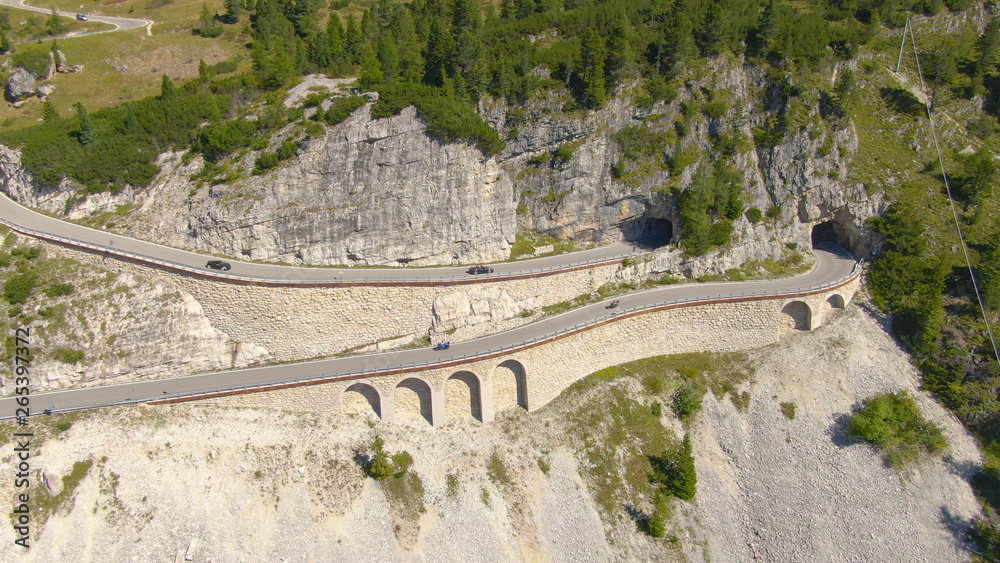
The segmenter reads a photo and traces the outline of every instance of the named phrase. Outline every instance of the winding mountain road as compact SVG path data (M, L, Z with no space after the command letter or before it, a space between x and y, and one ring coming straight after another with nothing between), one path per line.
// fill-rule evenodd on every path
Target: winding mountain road
M475 276L466 273L468 266L424 268L334 268L302 267L243 262L226 258L232 265L232 271L220 272L206 268L207 261L213 257L152 243L67 222L36 212L18 204L5 195L0 195L0 222L16 231L50 241L96 252L112 254L135 261L151 263L176 271L223 280L274 285L408 284L468 283L491 279L495 280L565 270L573 267L620 260L641 251L631 245L618 244L573 253L519 261L492 264L495 273Z
M806 293L844 283L858 273L856 261L844 250L833 247L815 250L817 262L811 272L792 278L764 281L673 285L621 295L619 310L608 310L606 301L579 308L504 332L454 344L445 352L425 348L210 373L123 384L31 394L31 409L34 414L47 409L54 412L188 397L227 390L355 378L390 371L454 363L509 352L625 315L653 308L687 302L736 301ZM0 222L32 236L78 247L90 245L118 253L124 251L145 254L153 266L166 259L195 268L207 261L206 256L107 233L63 221L29 210L2 195L0 199ZM464 268L396 269L356 270L300 268L238 262L233 269L244 277L262 276L310 285L316 279L339 281L356 274L361 278L376 276L376 282L419 279L429 282L451 279ZM580 263L583 255L589 260L606 260L632 248L619 246L532 260L534 268L565 269ZM15 417L15 397L0 398L0 419ZM520 268L524 263L496 264L497 270Z
M147 27L147 33L151 33L149 28L154 22L150 20L96 15L92 15L88 14L88 20L109 24L115 26L113 29L61 36L57 39L63 39L111 32L115 31L133 29L141 27ZM51 8L44 8L32 6L24 4L24 0L0 0L0 5L47 14L51 14ZM77 13L56 10L56 13L61 16L75 19Z

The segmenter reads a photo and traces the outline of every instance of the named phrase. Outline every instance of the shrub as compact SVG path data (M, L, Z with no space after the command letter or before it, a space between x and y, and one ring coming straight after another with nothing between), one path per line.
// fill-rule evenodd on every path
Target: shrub
M73 364L82 361L84 358L84 351L72 349L69 348L59 347L52 350L51 352L52 358L62 363Z
M770 219L775 220L781 217L781 211L780 207L776 206L770 206L766 213L766 217Z
M324 115L324 121L331 126L337 125L347 119L355 111L367 103L367 98L360 96L350 96L334 98L330 107Z
M23 68L33 75L36 79L44 79L48 73L51 62L48 49L32 47L18 49L12 57L12 66Z
M33 247L29 248L25 247L18 247L11 250L10 254L13 256L19 256L27 260L32 260L41 256L42 252L41 247Z
M254 176L263 174L283 161L295 157L298 153L299 143L295 141L286 141L274 152L264 153L255 160L255 166L253 172Z
M553 156L556 160L557 159L563 163L568 163L573 159L574 148L570 143L566 143L561 145L554 151Z
M413 465L413 458L406 450L393 455L391 459L396 471L395 471L394 477L399 478Z
M652 482L661 486L663 491L683 500L692 500L697 492L697 478L690 436L685 436L682 446L679 450L666 452L659 456L649 456L649 460L652 467L652 471L649 477Z
M238 63L234 60L225 60L227 61L222 61L211 66L210 69L213 75L223 74L236 71L238 67Z
M746 210L745 215L749 222L756 224L760 222L763 217L762 211L758 208L754 207Z
M904 391L895 393L885 393L866 400L863 405L851 418L848 424L848 433L851 438L863 440L879 446L887 463L892 466L899 467L915 462L928 455L935 455L943 452L948 447L940 427L924 419L915 401Z
M467 141L472 142L487 155L497 155L505 146L496 131L479 116L472 105L457 101L443 94L437 89L429 86L409 83L395 83L377 87L380 94L379 100L372 106L372 117L376 119L397 115L406 107L413 105L427 124L427 133L440 138L445 142Z
M644 124L636 124L624 128L612 135L612 139L618 144L622 157L627 160L636 161L652 159L654 161L662 160L669 142L669 137L667 133L656 131Z
M4 298L12 305L17 305L25 303L31 296L33 290L36 284L36 276L31 273L23 273L13 275L6 281L4 289Z
M797 407L794 402L780 402L780 408L782 413L787 419L792 420L796 418L796 413Z
M46 288L44 292L48 297L53 298L61 296L71 295L76 290L72 284L64 283L55 283Z
M384 450L384 442L377 433L371 446L372 454L368 461L363 464L362 469L367 476L377 480L383 480L393 475L393 466Z
M683 386L676 392L673 398L673 404L674 410L678 417L685 420L692 415L697 413L702 408L702 398L704 394L704 389L692 384Z

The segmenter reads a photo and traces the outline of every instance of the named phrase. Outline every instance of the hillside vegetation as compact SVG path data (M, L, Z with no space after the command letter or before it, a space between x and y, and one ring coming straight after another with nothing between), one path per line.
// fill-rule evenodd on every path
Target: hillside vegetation
M894 202L888 214L869 223L882 245L869 270L874 304L893 315L893 330L921 368L925 385L981 439L988 463L975 482L987 501L1000 507L1000 364L992 351L957 234L917 84L926 79L942 134L943 159L984 301L996 324L1000 302L1000 196L996 189L1000 78L997 74L1000 22L967 1L807 0L803 2L690 0L660 1L504 0L497 6L466 0L379 0L373 3L259 0L245 4L235 0L188 16L186 41L222 46L249 59L249 71L219 78L210 61L200 66L197 78L177 88L166 75L159 80L159 96L87 113L93 103L82 94L71 114L65 103L42 124L2 133L0 141L22 147L24 162L37 178L51 185L70 177L90 192L146 186L156 174L155 155L170 148L193 150L207 159L205 181L229 182L226 159L245 151L268 149L271 135L289 123L298 124L291 138L256 162L261 173L296 154L296 144L345 119L361 102L343 102L310 121L301 108L285 109L281 102L287 89L308 73L358 77L359 87L381 93L372 115L383 118L414 104L433 135L446 142L467 141L487 155L500 154L528 113L519 109L532 100L551 95L560 101L563 114L584 116L618 96L644 108L671 101L713 60L729 60L761 71L766 80L760 103L763 117L752 123L752 139L738 130L747 113L723 92L701 92L683 105L683 116L674 123L638 125L613 134L622 151L613 173L625 183L647 167L680 172L697 163L690 186L663 186L664 193L677 197L682 247L694 256L729 243L734 221L744 216L753 223L782 216L781 200L770 209L744 209L743 189L748 181L737 172L737 161L753 150L759 158L802 131L818 139L825 128L854 128L861 144L846 179ZM902 74L893 73L902 25L911 14L917 21L924 77L917 76L910 47ZM476 113L478 102L500 99L509 110L500 132ZM681 145L693 128L708 123L710 148ZM539 167L573 158L571 145L535 163ZM983 27L960 14L966 9L987 16ZM985 543L996 528L987 523L980 527ZM246 49L235 42L245 28ZM819 153L840 150L830 142Z

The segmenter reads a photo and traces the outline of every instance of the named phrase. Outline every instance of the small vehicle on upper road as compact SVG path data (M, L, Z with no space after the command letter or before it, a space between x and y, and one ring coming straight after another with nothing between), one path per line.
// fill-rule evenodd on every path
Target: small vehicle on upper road
M478 265L470 268L467 273L475 275L493 273L493 268L486 266L482 265Z
M436 350L446 350L450 348L450 341L446 341L438 344L432 349Z
M77 14L76 15L76 19L80 21L89 21L89 17L85 14L79 13Z
M206 265L206 267L211 269L225 271L229 271L231 268L231 264L220 260L210 260Z

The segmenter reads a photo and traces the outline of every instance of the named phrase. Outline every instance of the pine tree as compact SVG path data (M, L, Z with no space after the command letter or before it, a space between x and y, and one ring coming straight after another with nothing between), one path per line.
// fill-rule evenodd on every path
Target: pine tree
M344 42L345 44L344 30L339 17L336 13L331 13L327 22L326 35L327 49L331 62L340 62L344 55Z
M443 86L445 75L453 75L453 70L450 66L454 49L454 42L446 24L439 18L434 18L431 22L427 44L424 79L424 83L434 86Z
M608 55L606 63L606 71L614 80L616 84L620 84L635 74L635 65L631 42L633 31L631 23L622 8L616 15L608 41Z
M222 20L229 24L239 23L238 22L244 10L244 0L224 0L224 6L226 10Z
M500 15L501 19L506 20L514 19L517 14L517 7L514 0L501 0L500 5Z
M671 486L674 495L683 500L690 500L694 498L697 490L697 477L693 454L693 450L690 438L687 434L683 442L683 448L679 459L675 468Z
M203 82L208 82L212 76L212 72L210 68L207 64L204 59L201 59L199 63L199 79Z
M380 39L378 43L378 51L377 55L384 82L391 82L395 80L399 73L399 56L395 39L392 34L384 34Z
M370 477L376 480L383 480L393 475L393 468L389 458L384 449L384 442L377 433L372 445L372 457L364 466L365 473Z
M383 82L385 78L378 57L373 49L370 45L366 50L364 58L362 62L359 80L359 84L364 88L371 88Z
M7 54L12 50L13 46L12 42L8 38L3 30L0 30L0 54Z
M60 35L66 32L67 28L61 17L57 13L55 8L53 7L51 12L51 16L46 20L46 25L48 28L48 33L51 35Z
M592 27L587 29L583 37L581 53L582 58L581 75L585 85L585 103L587 107L594 109L602 107L605 103L607 96L605 87L604 64L606 56L606 48L604 39Z
M133 109L132 104L128 104L126 107L126 116L124 122L124 127L127 134L134 134L140 132L140 125Z
M86 109L82 103L78 102L75 106L77 110L79 133L78 137L80 144L85 146L94 142L96 136L93 124Z
M711 55L716 55L731 49L730 40L731 33L729 21L724 13L720 2L717 0L710 5L705 24L704 49L706 54Z
M58 112L55 106L54 102L52 102L51 98L47 98L43 103L42 107L43 111L43 121L46 123L50 123L58 119Z
M177 98L177 90L173 83L167 75L163 73L161 83L161 92L159 99L166 101L171 101Z
M348 16L345 33L345 50L348 56L348 63L353 64L359 63L365 53L364 44L362 40L361 31L353 16Z
M421 54L420 44L413 18L409 10L403 10L394 30L399 54L401 79L408 82L417 83L422 81L424 70L424 60Z

